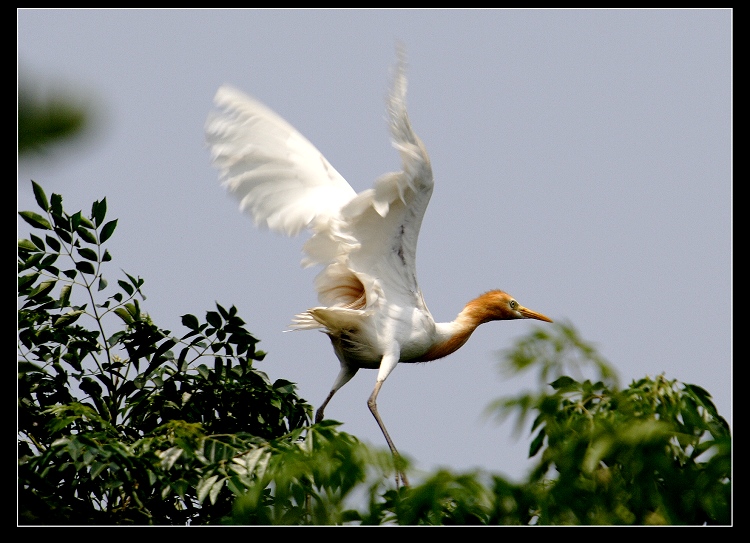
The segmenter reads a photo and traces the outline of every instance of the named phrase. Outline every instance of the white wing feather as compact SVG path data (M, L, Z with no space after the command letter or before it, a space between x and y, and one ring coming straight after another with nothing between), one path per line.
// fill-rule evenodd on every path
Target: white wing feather
M433 178L429 157L422 143L411 127L406 108L406 79L403 61L398 64L388 104L389 124L394 147L398 150L402 160L402 170L386 174L377 179L373 188L362 192L342 209L344 232L358 243L347 254L347 267L357 274L366 286L371 280L391 304L401 304L405 307L421 307L421 297L416 276L416 258L417 242L422 221L433 190Z
M206 124L206 140L210 148L214 165L219 169L221 182L240 202L241 209L252 216L257 226L265 227L289 235L295 235L316 219L324 221L338 214L342 206L356 195L355 191L312 144L294 128L264 105L230 86L222 86L216 93L214 101L220 110L211 114Z

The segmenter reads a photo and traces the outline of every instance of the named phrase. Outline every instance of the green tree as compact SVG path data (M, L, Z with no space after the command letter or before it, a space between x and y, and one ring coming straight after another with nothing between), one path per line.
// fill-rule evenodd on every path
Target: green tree
M54 95L45 100L38 99L31 90L34 86L30 83L19 84L17 117L18 129L18 155L43 152L52 144L75 137L80 134L87 125L91 114L72 99L59 94Z
M731 520L731 437L729 425L718 413L708 392L700 387L668 379L663 375L640 379L621 390L611 367L592 346L581 340L571 324L560 324L550 330L540 328L505 352L504 368L512 374L536 368L539 372L540 391L497 401L490 409L501 417L517 414L520 423L534 413L530 457L538 459L528 484L536 492L535 523L547 524L729 524ZM573 379L565 373L594 373L594 379Z
M219 491L217 476L236 455L280 439L295 442L310 415L310 406L296 396L293 384L281 379L273 383L251 364L265 355L256 349L257 341L245 328L234 307L207 312L204 324L191 314L181 318L188 331L179 338L153 324L140 307L143 280L126 273L114 293L99 301L111 289L102 269L112 258L103 245L115 231L117 220L106 221L106 199L94 203L88 219L79 212L69 215L62 208L62 198L54 194L49 202L41 187L34 182L34 195L46 217L30 211L20 213L25 221L44 234L19 241L19 366L19 498L22 522L100 523L186 523L199 515L206 523L229 513L233 494ZM125 328L108 334L106 320L114 314ZM87 318L94 325L87 328L80 323ZM73 303L78 297L87 303Z
M438 471L411 488L395 488L393 459L387 449L371 449L338 429L334 420L310 426L312 407L296 395L294 384L282 379L273 382L254 366L265 357L233 307L206 311L203 321L190 314L181 317L185 331L178 335L155 325L142 309L144 280L126 273L111 286L104 274L112 258L104 245L116 230L117 220L106 220L106 199L94 202L90 214L65 212L59 194L48 199L41 186L31 183L42 214L24 210L20 216L36 231L18 242L18 491L20 524L386 524L409 525L498 524L731 524L731 434L705 390L660 376L638 380L621 390L612 367L566 323L534 331L503 354L505 372L538 371L539 390L496 401L489 411L501 418L515 416L520 429L532 418L530 454L534 468L528 480L518 485L490 473Z

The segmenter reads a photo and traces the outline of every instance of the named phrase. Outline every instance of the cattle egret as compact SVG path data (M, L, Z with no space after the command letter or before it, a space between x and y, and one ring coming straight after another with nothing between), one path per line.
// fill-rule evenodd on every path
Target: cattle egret
M216 107L206 122L206 140L223 186L239 200L240 208L254 219L256 225L292 236L307 228L312 235L304 246L303 266L323 265L314 283L320 304L293 317L292 329L321 330L328 335L341 366L330 392L316 412L315 422L322 421L328 401L362 368L378 370L375 386L367 403L396 460L399 454L379 414L376 401L382 385L398 363L426 362L444 357L460 348L479 325L494 320L531 319L552 322L548 317L520 305L511 295L499 290L488 291L468 303L452 322L436 322L428 309L418 284L415 264L418 233L433 190L433 175L427 151L411 127L405 104L407 86L403 56L399 56L387 105L391 136L402 162L402 171L383 174L372 187L357 194L331 164L303 135L267 107L230 86L219 87L214 100ZM396 480L408 486L408 480L398 466Z

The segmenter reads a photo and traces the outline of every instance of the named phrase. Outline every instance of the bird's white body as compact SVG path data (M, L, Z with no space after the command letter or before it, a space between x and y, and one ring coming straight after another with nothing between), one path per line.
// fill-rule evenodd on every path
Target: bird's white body
M208 118L205 135L223 184L239 201L241 209L253 217L257 225L292 236L307 228L313 234L304 246L303 265L323 265L315 283L320 305L295 316L291 328L324 330L329 336L342 367L330 393L318 411L316 420L322 419L324 407L336 391L361 368L379 369L375 389L368 404L395 455L396 450L377 412L375 402L380 386L398 363L435 360L460 348L479 324L496 319L527 318L550 319L526 309L502 291L492 291L469 303L453 322L436 323L426 305L418 284L416 270L417 242L422 220L433 191L433 176L428 154L410 124L405 105L406 83L403 62L398 64L388 102L389 125L393 143L402 158L402 170L380 176L371 188L357 193L305 137L264 105L230 87L221 87L214 98L219 109Z

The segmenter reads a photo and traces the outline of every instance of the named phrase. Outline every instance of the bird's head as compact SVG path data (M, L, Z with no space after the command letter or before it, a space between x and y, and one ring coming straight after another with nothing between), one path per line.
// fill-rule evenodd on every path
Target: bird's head
M554 322L549 318L542 314L527 308L518 303L512 296L505 292L500 290L494 290L485 293L470 302L467 305L464 311L471 317L476 320L478 324L495 320L530 319L534 319L549 322Z

